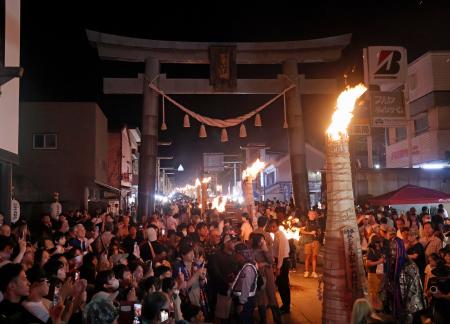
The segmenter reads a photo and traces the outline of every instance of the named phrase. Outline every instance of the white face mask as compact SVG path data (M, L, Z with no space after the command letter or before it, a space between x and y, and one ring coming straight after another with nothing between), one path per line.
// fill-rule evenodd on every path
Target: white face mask
M182 233L185 238L187 235L187 230L182 230Z
M115 278L111 280L110 284L111 288L115 291L119 288L119 280Z
M57 278L61 280L62 281L64 281L66 278L66 273L64 269L65 268L60 268L57 272Z

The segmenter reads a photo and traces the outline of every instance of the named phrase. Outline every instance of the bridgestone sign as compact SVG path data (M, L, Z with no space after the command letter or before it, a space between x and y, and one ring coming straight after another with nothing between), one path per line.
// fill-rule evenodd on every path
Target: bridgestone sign
M370 93L371 111L371 121L372 127L402 127L406 126L406 114L404 102L403 97L403 93L399 91L393 92L381 92L373 91Z

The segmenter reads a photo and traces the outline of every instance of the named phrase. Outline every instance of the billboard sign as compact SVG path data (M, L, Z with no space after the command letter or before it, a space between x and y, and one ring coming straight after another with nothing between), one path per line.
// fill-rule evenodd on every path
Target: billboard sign
M403 92L398 91L392 92L370 91L371 117L371 121L372 127L402 127L406 125L406 112L403 97Z
M204 171L205 173L214 172L222 172L224 169L224 154L222 153L203 153L203 165Z
M366 83L373 85L378 85L390 83L405 83L407 76L407 52L405 48L397 46L370 46L364 52L364 59L366 78Z

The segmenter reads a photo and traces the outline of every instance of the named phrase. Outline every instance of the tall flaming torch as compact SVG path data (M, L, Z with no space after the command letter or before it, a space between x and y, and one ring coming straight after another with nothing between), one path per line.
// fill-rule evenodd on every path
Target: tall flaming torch
M366 295L366 284L359 235L355 213L347 128L353 116L352 112L356 101L367 89L361 84L353 88L348 88L341 93L337 100L337 107L332 117L332 122L327 131L326 179L327 183L327 220L325 238L323 314L322 323L349 323L354 300Z
M208 195L207 191L208 183L210 182L211 178L211 177L203 178L203 179L201 183L202 203L202 208L201 206L202 214L206 210L208 202Z
M242 174L243 182L244 200L248 210L249 215L253 217L254 215L253 209L254 205L253 186L253 181L256 177L265 167L265 163L257 159L251 166L244 170Z

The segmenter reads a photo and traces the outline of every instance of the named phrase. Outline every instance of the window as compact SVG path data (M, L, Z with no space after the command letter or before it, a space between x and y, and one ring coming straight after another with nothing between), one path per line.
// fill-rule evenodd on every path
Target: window
M428 130L429 125L428 124L428 115L426 114L421 114L420 116L414 119L414 124L415 134L417 135L422 133Z
M401 141L406 139L407 132L405 127L397 127L396 129L395 127L396 138L396 142Z
M57 149L57 134L33 134L33 149Z

